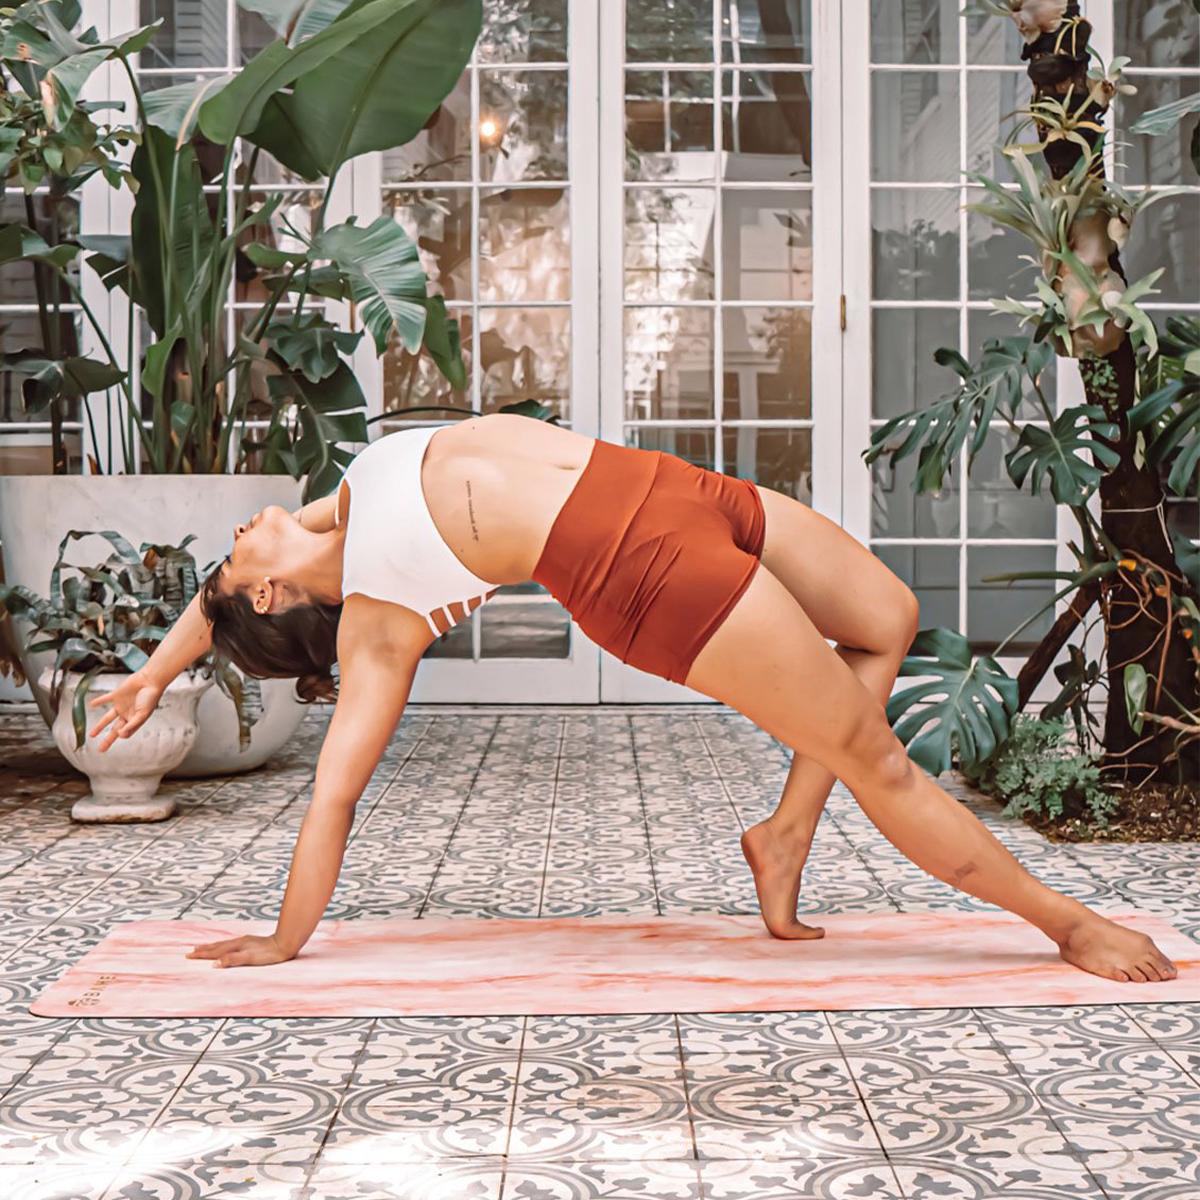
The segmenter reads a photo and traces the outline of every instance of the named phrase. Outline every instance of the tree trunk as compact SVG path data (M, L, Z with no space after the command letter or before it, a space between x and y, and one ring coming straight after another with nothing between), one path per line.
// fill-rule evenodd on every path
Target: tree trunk
M1144 710L1176 718L1182 715L1167 693L1193 712L1200 707L1200 683L1189 647L1173 617L1164 584L1176 593L1185 586L1164 521L1164 488L1158 470L1137 462L1136 438L1129 435L1127 413L1137 399L1137 361L1130 338L1124 333L1114 349L1098 357L1077 348L1088 403L1099 405L1119 427L1119 464L1100 481L1101 526L1130 566L1106 579L1100 593L1107 635L1107 701L1104 736L1104 772L1107 779L1135 785L1147 782L1195 781L1200 778L1200 755L1193 744L1173 760L1179 732L1147 721L1140 735L1131 727L1125 697L1124 675L1127 664L1140 663L1151 678ZM1026 46L1023 54L1037 98L1074 99L1076 113L1087 104L1087 43L1091 27L1079 18L1078 3L1068 3L1063 17ZM1049 143L1044 156L1053 175L1061 179L1077 162L1081 150L1067 139ZM1108 258L1108 268L1125 278L1115 244ZM1049 662L1041 646L1035 654L1042 674ZM1106 110L1095 104L1089 116L1103 123Z

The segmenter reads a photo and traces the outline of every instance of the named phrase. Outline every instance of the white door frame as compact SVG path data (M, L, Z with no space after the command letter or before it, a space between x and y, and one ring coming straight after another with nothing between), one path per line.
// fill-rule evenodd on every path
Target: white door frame
M840 524L843 505L844 435L842 425L843 370L841 318L842 226L841 8L837 0L812 0L813 23L812 118L813 191L813 305L812 310L813 508ZM600 434L609 441L624 443L624 194L625 162L624 85L625 55L624 2L604 0L600 13L600 114L599 235L600 257ZM631 668L607 652L600 652L600 699L607 704L710 700L695 690ZM720 32L718 7L713 53L720 54ZM719 310L714 326L715 338L721 338ZM719 229L721 204L717 203L714 218ZM718 92L713 101L719 115L721 98ZM719 364L713 382L722 386Z

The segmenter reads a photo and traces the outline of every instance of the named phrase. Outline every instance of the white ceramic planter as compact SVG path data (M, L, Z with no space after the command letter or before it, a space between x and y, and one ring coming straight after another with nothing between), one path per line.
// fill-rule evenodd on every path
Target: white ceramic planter
M88 776L92 793L74 804L71 815L75 821L122 823L160 821L172 816L176 807L175 798L156 795L164 773L184 760L197 735L196 712L201 695L213 686L211 680L186 673L176 678L166 689L154 713L130 738L118 739L105 753L97 749L100 739L85 738L83 746L77 748L71 708L82 674L68 672L64 679L58 709L50 728L56 745L71 764ZM92 694L100 694L119 685L128 676L118 673L102 673L93 678ZM38 681L48 693L53 672L46 670ZM89 729L97 718L93 709L88 718Z
M0 477L0 532L6 581L46 594L59 543L68 530L116 530L137 547L144 542L179 544L189 533L198 535L189 546L201 570L230 551L233 526L271 503L292 509L299 507L302 484L286 476L265 475L209 476L138 475L134 476L34 476ZM200 699L199 730L192 748L171 775L233 774L256 767L282 747L300 723L306 707L296 699L292 680L264 681L264 713L252 729L250 746L243 752L239 747L235 712L230 701L214 686ZM30 689L49 725L54 718L46 691L39 681L42 669L54 660L51 654L22 657ZM106 556L110 547L101 539L73 542L71 560L83 563ZM22 638L28 628L18 623Z

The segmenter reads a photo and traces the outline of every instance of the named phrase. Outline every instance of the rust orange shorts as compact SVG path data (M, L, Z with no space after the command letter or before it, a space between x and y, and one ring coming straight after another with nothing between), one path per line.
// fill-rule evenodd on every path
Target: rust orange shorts
M682 684L695 657L730 612L753 578L762 550L765 520L761 499L753 483L698 467L672 455L596 440L588 462L554 522L532 577L564 605L587 636L627 664Z

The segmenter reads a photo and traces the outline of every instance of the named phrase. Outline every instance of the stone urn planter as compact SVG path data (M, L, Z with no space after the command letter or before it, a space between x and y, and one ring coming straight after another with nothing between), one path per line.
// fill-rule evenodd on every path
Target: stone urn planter
M60 541L69 530L115 529L136 546L144 542L179 544L189 533L197 536L190 548L200 569L227 554L233 542L233 526L271 503L294 510L300 506L302 484L284 475L216 475L16 476L0 477L0 548L3 554L5 581L42 593L46 589ZM197 734L189 752L169 773L186 776L236 773L257 767L282 747L298 726L306 711L289 679L263 681L264 712L252 728L250 744L244 751L239 747L236 715L231 701L216 687L206 690L200 699ZM22 650L22 663L31 691L48 725L55 719L45 687L40 683L41 670L54 661L51 654L31 655Z
M128 739L119 739L103 754L97 749L99 739L86 738L82 747L76 748L76 735L72 720L72 706L81 675L69 672L64 676L58 708L50 728L55 742L67 761L90 778L91 794L75 802L71 814L75 821L125 823L162 821L175 813L175 798L156 795L164 773L182 762L197 736L197 707L202 695L212 687L212 680L186 672L169 684L152 716ZM126 676L116 673L100 673L93 678L92 695L101 694L118 686ZM48 695L53 673L47 669L37 681ZM89 714L88 727L95 719Z

